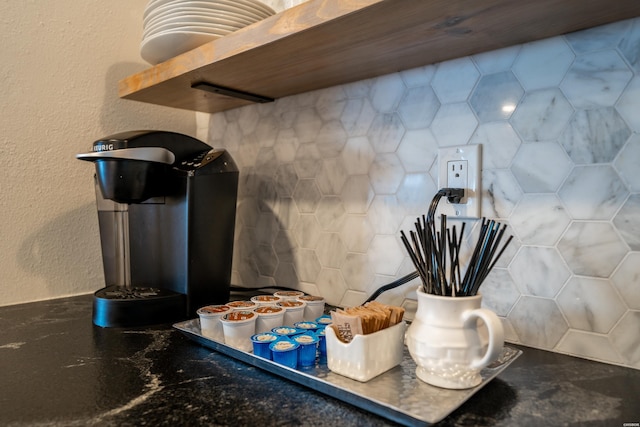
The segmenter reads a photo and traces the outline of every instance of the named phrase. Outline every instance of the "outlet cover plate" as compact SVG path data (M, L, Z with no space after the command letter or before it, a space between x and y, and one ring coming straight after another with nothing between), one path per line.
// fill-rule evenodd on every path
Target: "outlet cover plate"
M481 153L481 144L468 145L440 148L438 152L438 167L439 171L438 180L438 189L451 187L448 182L449 178L449 173L448 168L449 162L462 162L466 161L467 171L467 184L465 187L465 196L459 204L453 204L443 197L440 202L438 207L437 214L440 215L444 214L451 218L471 218L476 219L480 218L481 210L481 166L482 162Z

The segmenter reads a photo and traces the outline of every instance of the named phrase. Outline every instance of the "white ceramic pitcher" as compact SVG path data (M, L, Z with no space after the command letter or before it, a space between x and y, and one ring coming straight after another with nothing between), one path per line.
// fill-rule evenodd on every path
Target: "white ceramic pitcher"
M463 389L473 387L481 383L480 370L498 358L502 352L504 341L504 332L500 319L490 310L481 308L481 295L462 297L437 296L425 293L420 286L417 291L418 307L415 318L406 333L406 343L411 356L417 365L416 372L417 377L428 384L450 389Z

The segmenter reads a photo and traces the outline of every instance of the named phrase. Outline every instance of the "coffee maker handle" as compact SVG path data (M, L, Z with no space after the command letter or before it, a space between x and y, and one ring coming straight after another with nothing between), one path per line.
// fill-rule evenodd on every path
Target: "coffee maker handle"
M135 148L129 148L106 151L101 151L77 154L76 158L81 160L94 161L102 159L121 160L136 160L154 162L158 163L173 164L175 161L175 154L166 148L158 147L137 147Z
M499 357L503 350L504 340L504 330L501 321L495 313L488 309L480 308L463 313L463 319L465 326L469 326L479 318L483 320L488 330L488 347L486 353L480 358L476 358L471 361L471 369L481 369L488 365Z

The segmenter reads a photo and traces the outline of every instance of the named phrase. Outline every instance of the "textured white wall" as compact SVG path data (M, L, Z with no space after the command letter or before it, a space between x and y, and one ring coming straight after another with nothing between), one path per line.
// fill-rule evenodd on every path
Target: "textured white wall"
M195 113L117 99L117 80L147 67L138 54L143 10L147 0L85 0L77 2L64 2L52 0L15 0L0 2L0 57L2 61L0 68L0 248L0 305L5 305L91 292L103 286L103 278L92 180L93 170L91 165L74 159L74 154L88 150L95 138L130 129L163 129L195 135Z

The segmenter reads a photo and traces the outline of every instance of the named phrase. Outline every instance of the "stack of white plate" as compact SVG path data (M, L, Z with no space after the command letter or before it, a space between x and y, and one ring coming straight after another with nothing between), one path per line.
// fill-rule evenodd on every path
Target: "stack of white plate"
M152 64L159 63L251 24L266 18L276 13L273 9L257 0L202 0L198 1L180 0L150 0L146 7L143 17L143 34L140 50L143 59Z

